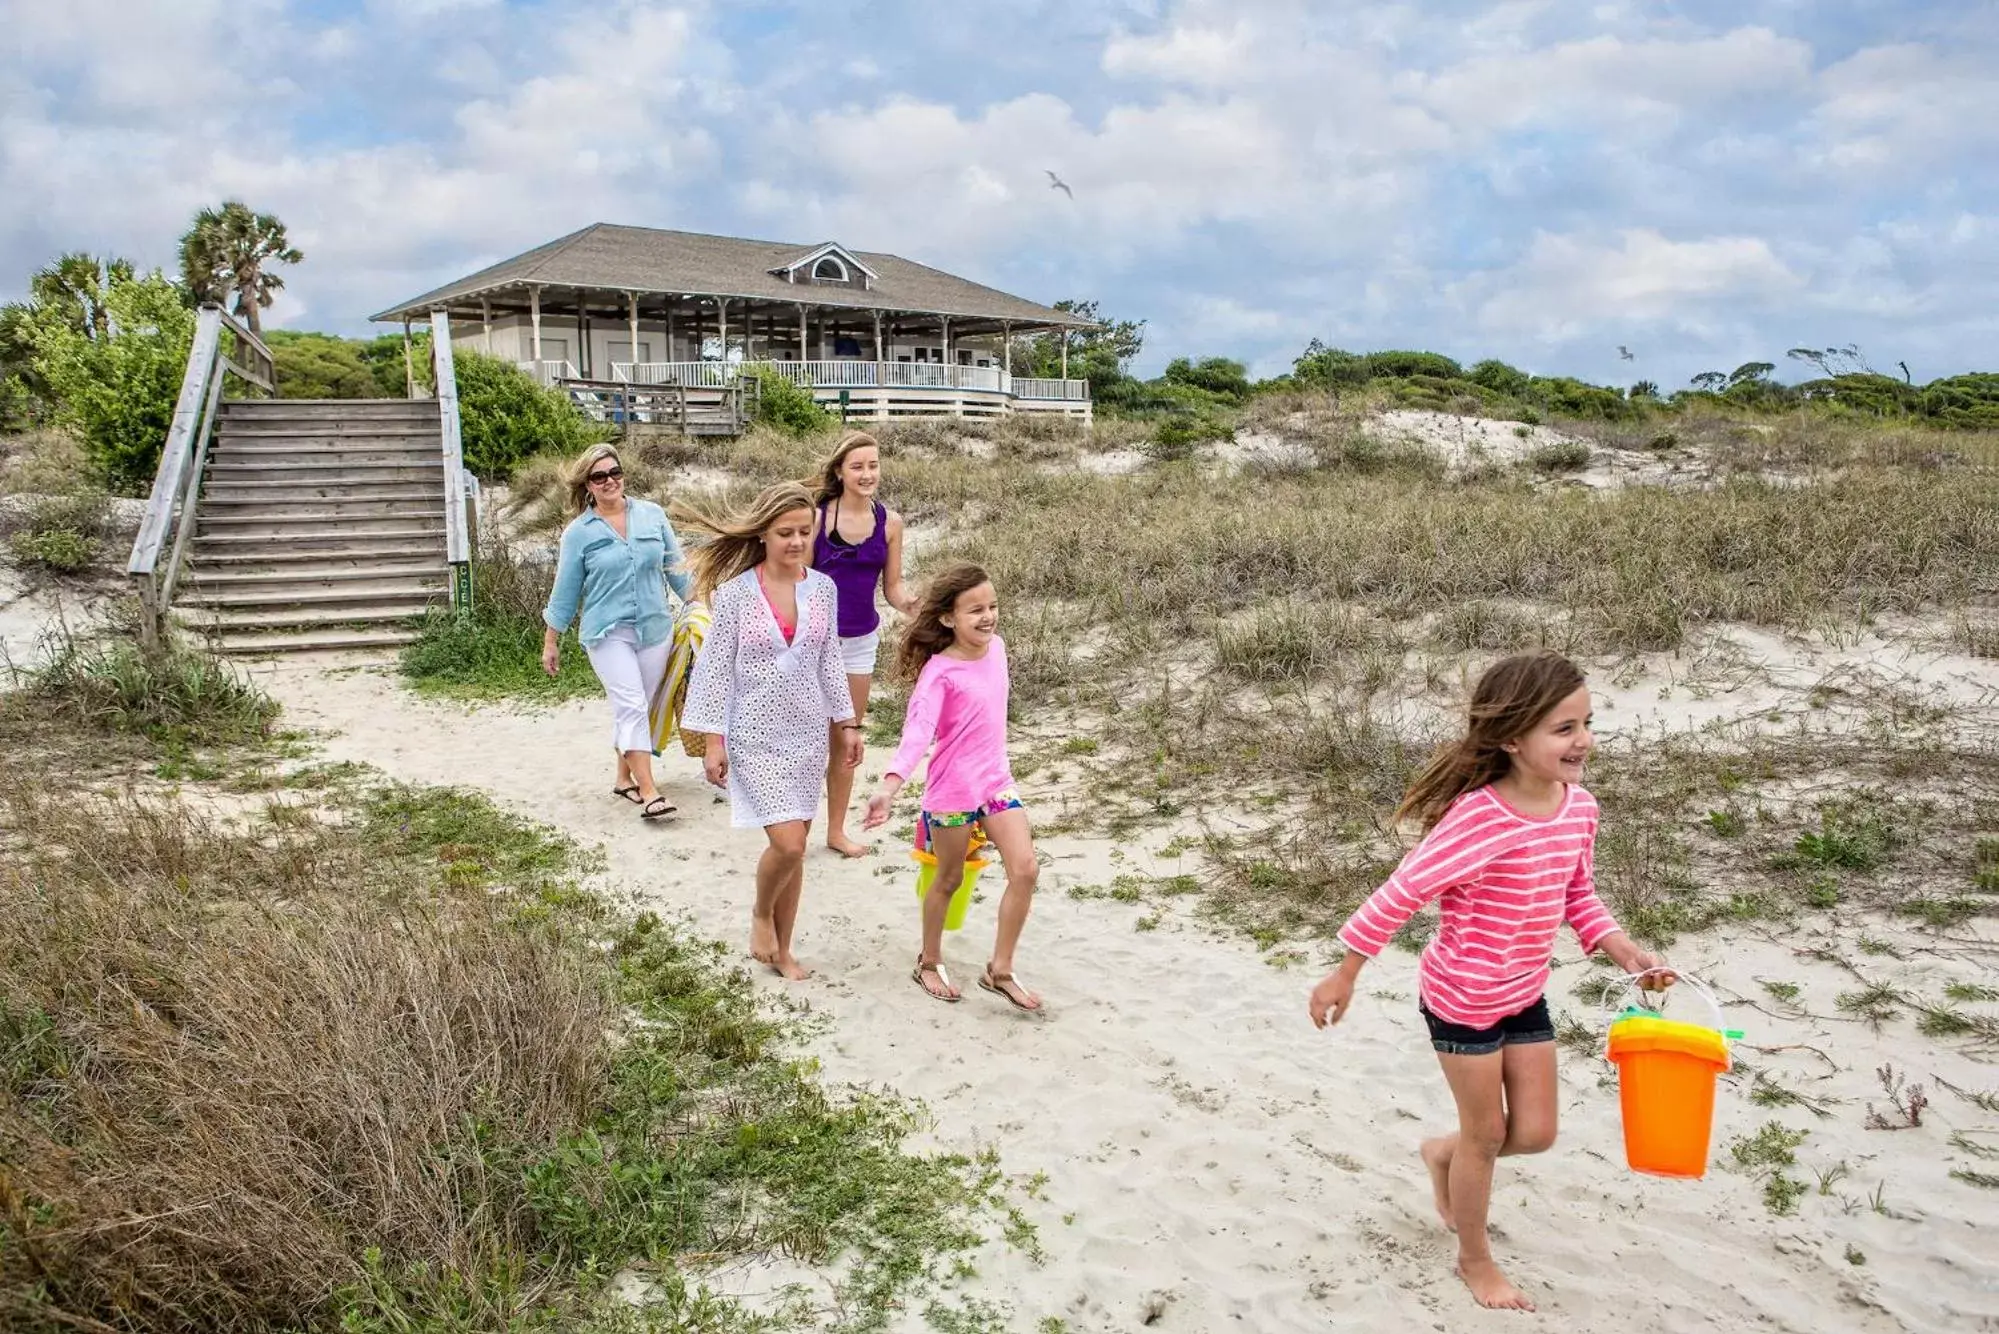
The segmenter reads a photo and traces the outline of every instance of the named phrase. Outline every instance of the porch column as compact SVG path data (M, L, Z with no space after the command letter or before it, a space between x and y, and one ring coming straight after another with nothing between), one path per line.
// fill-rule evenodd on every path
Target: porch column
M884 362L884 348L881 311L877 310L873 314L873 323L875 360L877 364Z
M542 357L542 341L539 285L529 285L531 325L531 358L534 362L537 375Z
M491 332L490 299L485 297L481 297L481 308L482 348L487 356L493 355Z
M668 362L675 362L679 359L675 344L674 319L674 304L671 298L666 310L665 323L665 337L666 343L664 360Z
M1065 326L1060 333L1061 350L1060 355L1060 375L1065 382L1068 377L1068 357L1069 331Z
M641 361L639 350L639 319L636 293L628 290L626 294L628 299L628 320L630 339L630 362L634 365Z
M723 364L727 365L727 299L718 297L716 300L718 325L718 341L720 348L720 358Z
M586 379L595 378L594 359L590 343L587 306L587 292L579 287L577 296L578 361L573 365L578 375Z
M810 360L808 345L808 316L807 307L801 302L798 306L799 320L799 358L801 362Z
M405 317L403 321L402 348L406 374L406 398L416 398L411 341L411 321ZM245 355L239 351L238 356Z
M1002 326L1003 346L1003 372L1010 377L1011 373L1011 329L1010 322L1003 322Z
M940 316L942 335L942 349L944 362L947 366L955 363L952 353L950 331L950 316Z

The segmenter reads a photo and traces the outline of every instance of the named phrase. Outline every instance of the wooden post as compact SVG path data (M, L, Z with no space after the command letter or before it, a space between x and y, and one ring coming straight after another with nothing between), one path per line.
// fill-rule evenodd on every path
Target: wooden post
M665 321L665 337L666 343L664 359L668 362L674 362L679 360L675 346L674 315L675 307L671 297L667 306Z
M590 345L587 309L587 291L579 288L577 292L577 306L578 360L574 365L579 375L586 379L594 378L594 360Z
M884 359L884 346L881 311L877 310L873 314L875 362L879 365Z
M481 302L482 336L482 349L489 357L493 352L491 334L491 322L490 299L482 296Z
M539 370L542 359L542 335L539 285L529 285L531 325L531 358L534 364L534 373L539 379Z
M403 322L402 341L406 375L406 398L416 398L411 339L411 322L407 318Z
M1010 377L1011 373L1011 329L1010 322L1003 322L1002 326L1003 346L1003 372Z
M721 360L724 365L728 365L727 346L728 333L727 316L727 299L718 297L717 302L718 339L721 353Z
M940 317L942 336L942 346L943 360L947 366L955 364L952 354L950 331L950 319L947 315Z
M802 302L798 304L799 323L799 360L803 362L809 359L807 344L808 333L807 328L807 308Z
M1066 382L1068 375L1068 354L1069 332L1066 326L1061 329L1060 334L1061 349L1060 354L1060 376ZM1067 393L1066 386L1063 392Z
M640 362L639 345L639 320L636 292L627 291L628 305L628 318L630 338L630 364L634 367ZM632 378L628 375L628 381Z

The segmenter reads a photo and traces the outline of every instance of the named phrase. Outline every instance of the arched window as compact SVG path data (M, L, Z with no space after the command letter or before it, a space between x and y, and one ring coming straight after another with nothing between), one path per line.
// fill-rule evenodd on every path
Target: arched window
M835 256L829 255L823 257L814 265L811 275L812 280L816 282L845 283L849 281L849 273L844 263Z

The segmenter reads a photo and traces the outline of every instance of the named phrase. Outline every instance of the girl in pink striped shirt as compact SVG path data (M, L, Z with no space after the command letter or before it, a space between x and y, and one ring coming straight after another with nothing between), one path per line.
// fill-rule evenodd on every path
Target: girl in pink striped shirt
M934 999L957 1003L962 995L946 973L941 956L944 922L952 893L961 882L974 826L981 826L1004 860L1007 885L999 907L994 950L978 984L1020 1010L1039 1011L1042 1002L1013 971L1013 954L1031 907L1038 871L1029 823L1010 771L1006 747L1006 720L1009 691L1005 645L997 636L998 598L984 571L967 563L942 570L927 584L916 615L905 629L896 664L897 677L913 684L900 745L866 811L862 827L872 830L886 821L895 795L932 745L920 817L937 864L934 882L924 901L921 950L911 978Z
M1458 1271L1482 1307L1531 1310L1533 1304L1498 1270L1489 1246L1487 1220L1495 1158L1546 1151L1556 1136L1557 1082L1552 1023L1544 996L1557 929L1566 921L1587 951L1601 950L1631 974L1657 968L1657 960L1624 935L1596 894L1592 875L1598 804L1577 782L1593 745L1590 695L1579 668L1557 653L1546 651L1507 658L1486 671L1473 694L1467 736L1435 757L1415 782L1395 817L1420 816L1426 836L1338 932L1349 953L1311 993L1310 1016L1319 1028L1338 1022L1350 1005L1358 973L1415 913L1435 901L1442 921L1418 963L1420 1007L1459 1112L1459 1130L1422 1143L1438 1214L1459 1240Z

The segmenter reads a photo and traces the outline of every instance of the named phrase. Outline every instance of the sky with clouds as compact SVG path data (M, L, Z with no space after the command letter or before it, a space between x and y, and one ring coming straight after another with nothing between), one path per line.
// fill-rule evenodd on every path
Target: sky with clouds
M926 0L534 0L0 0L0 299L19 297L31 270L67 248L113 252L172 268L176 239L195 209L232 195L284 217L308 261L291 275L271 323L361 334L368 313L595 220L889 250L1039 300L1096 296L1107 312L1150 321L1144 372L1177 355L1229 354L1275 374L1314 336L1346 348L1419 347L1617 383L1646 376L1667 386L1796 346L1856 342L1885 370L1905 359L1918 379L1999 365L1999 0L1382 0L1022 0L975 5Z

